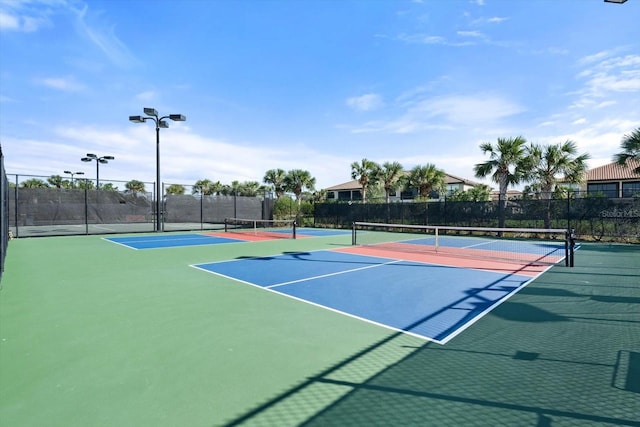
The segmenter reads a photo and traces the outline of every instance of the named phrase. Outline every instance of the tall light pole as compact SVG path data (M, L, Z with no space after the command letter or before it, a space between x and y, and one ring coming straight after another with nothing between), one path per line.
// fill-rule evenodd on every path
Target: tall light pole
M94 154L88 153L85 157L81 158L81 161L86 162L96 161L96 189L99 190L99 166L102 162L104 164L108 163L108 160L113 160L116 158L112 156L102 156L98 157L98 156Z
M74 188L74 175L84 175L84 172L73 172L66 170L63 172L66 174L70 174L71 176L71 188Z
M186 117L181 114L172 114L160 117L156 109L154 108L145 108L143 109L145 116L129 116L129 120L134 123L144 123L148 120L152 120L155 124L156 132L156 223L155 232L161 232L160 202L161 194L160 171L160 128L169 128L168 122L164 119L169 119L173 121L185 121Z

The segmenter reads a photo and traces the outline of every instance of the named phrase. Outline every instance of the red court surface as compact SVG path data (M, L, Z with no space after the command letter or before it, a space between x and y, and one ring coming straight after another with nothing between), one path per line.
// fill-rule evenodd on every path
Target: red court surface
M479 257L483 255L481 250L455 248L457 254L436 252L434 246L427 252L425 245L414 245L398 243L391 244L364 246L358 246L336 249L336 251L347 253L394 259L399 259L455 267L474 269L504 273L505 272L515 273L532 277L537 276L552 266L545 264L533 263L527 264L525 262L494 259L480 259L470 257L474 255ZM549 262L551 257L545 257L545 261ZM554 257L559 261L561 257ZM535 256L536 260L541 257Z

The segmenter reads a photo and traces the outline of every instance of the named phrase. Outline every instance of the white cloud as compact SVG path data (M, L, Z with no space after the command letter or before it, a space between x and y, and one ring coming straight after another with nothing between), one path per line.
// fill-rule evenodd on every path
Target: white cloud
M0 31L34 32L38 30L41 26L49 25L49 21L46 14L48 12L38 11L32 11L24 6L28 3L16 2L3 2L0 6L6 9L0 11Z
M75 24L79 34L87 39L94 45L113 63L121 67L128 67L137 63L138 61L128 48L117 36L112 25L99 21L100 14L92 12L87 4L83 4L82 8L71 8L76 17Z
M136 94L135 99L139 101L151 101L155 99L157 94L153 91L146 91L138 94Z
M84 90L85 86L81 83L77 82L74 77L47 77L45 78L36 79L36 83L54 89L64 91L75 92Z
M349 161L337 155L318 151L314 148L299 146L278 149L255 141L243 142L221 140L191 133L186 126L177 123L169 129L162 131L160 144L161 182L190 185L203 178L228 184L234 181L262 181L265 171L275 168L308 170L316 180L316 188L320 189L349 180ZM104 165L100 165L100 179L126 181L136 179L145 182L155 182L156 147L153 127L133 125L124 131L88 125L79 127L61 126L54 128L53 137L48 140L5 138L3 144L7 174L18 174L61 175L64 170L83 171L86 178L95 179L96 163L84 163L79 160L87 153L93 153L99 156L112 155L115 159Z
M402 110L398 117L385 120L371 121L350 128L352 133L361 133L384 132L402 134L416 133L428 130L450 130L462 127L482 126L486 127L496 125L503 119L520 113L524 111L523 107L501 96L489 94L440 96L441 97L421 97L421 92L415 92L417 99L403 98Z
M510 18L502 17L492 17L488 19L487 18L487 22L492 23L501 23L509 19Z
M371 93L363 95L346 99L346 104L351 108L357 111L369 111L378 109L384 106L383 98L378 94Z

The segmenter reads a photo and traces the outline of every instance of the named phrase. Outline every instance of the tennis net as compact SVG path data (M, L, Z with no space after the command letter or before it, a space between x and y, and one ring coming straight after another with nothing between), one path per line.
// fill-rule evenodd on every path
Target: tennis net
M296 238L296 224L295 220L272 220L252 219L230 218L226 218L224 222L224 231L228 233L238 233L249 234L266 238Z
M372 246L382 251L443 254L453 256L469 257L478 259L493 258L523 264L532 264L553 265L565 259L565 266L573 266L574 248L575 244L572 233L562 229L510 228L431 226L359 222L354 222L352 230L352 245Z

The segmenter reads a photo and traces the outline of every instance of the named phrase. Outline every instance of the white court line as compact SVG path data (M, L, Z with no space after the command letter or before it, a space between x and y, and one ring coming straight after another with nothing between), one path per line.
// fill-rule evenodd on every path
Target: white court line
M305 278L277 284L266 286L263 288L269 289L295 283L302 282L319 279L351 272L364 270L366 269L375 268L395 263L402 262L402 260L395 260L384 263L378 264L347 270L317 276L313 276Z

